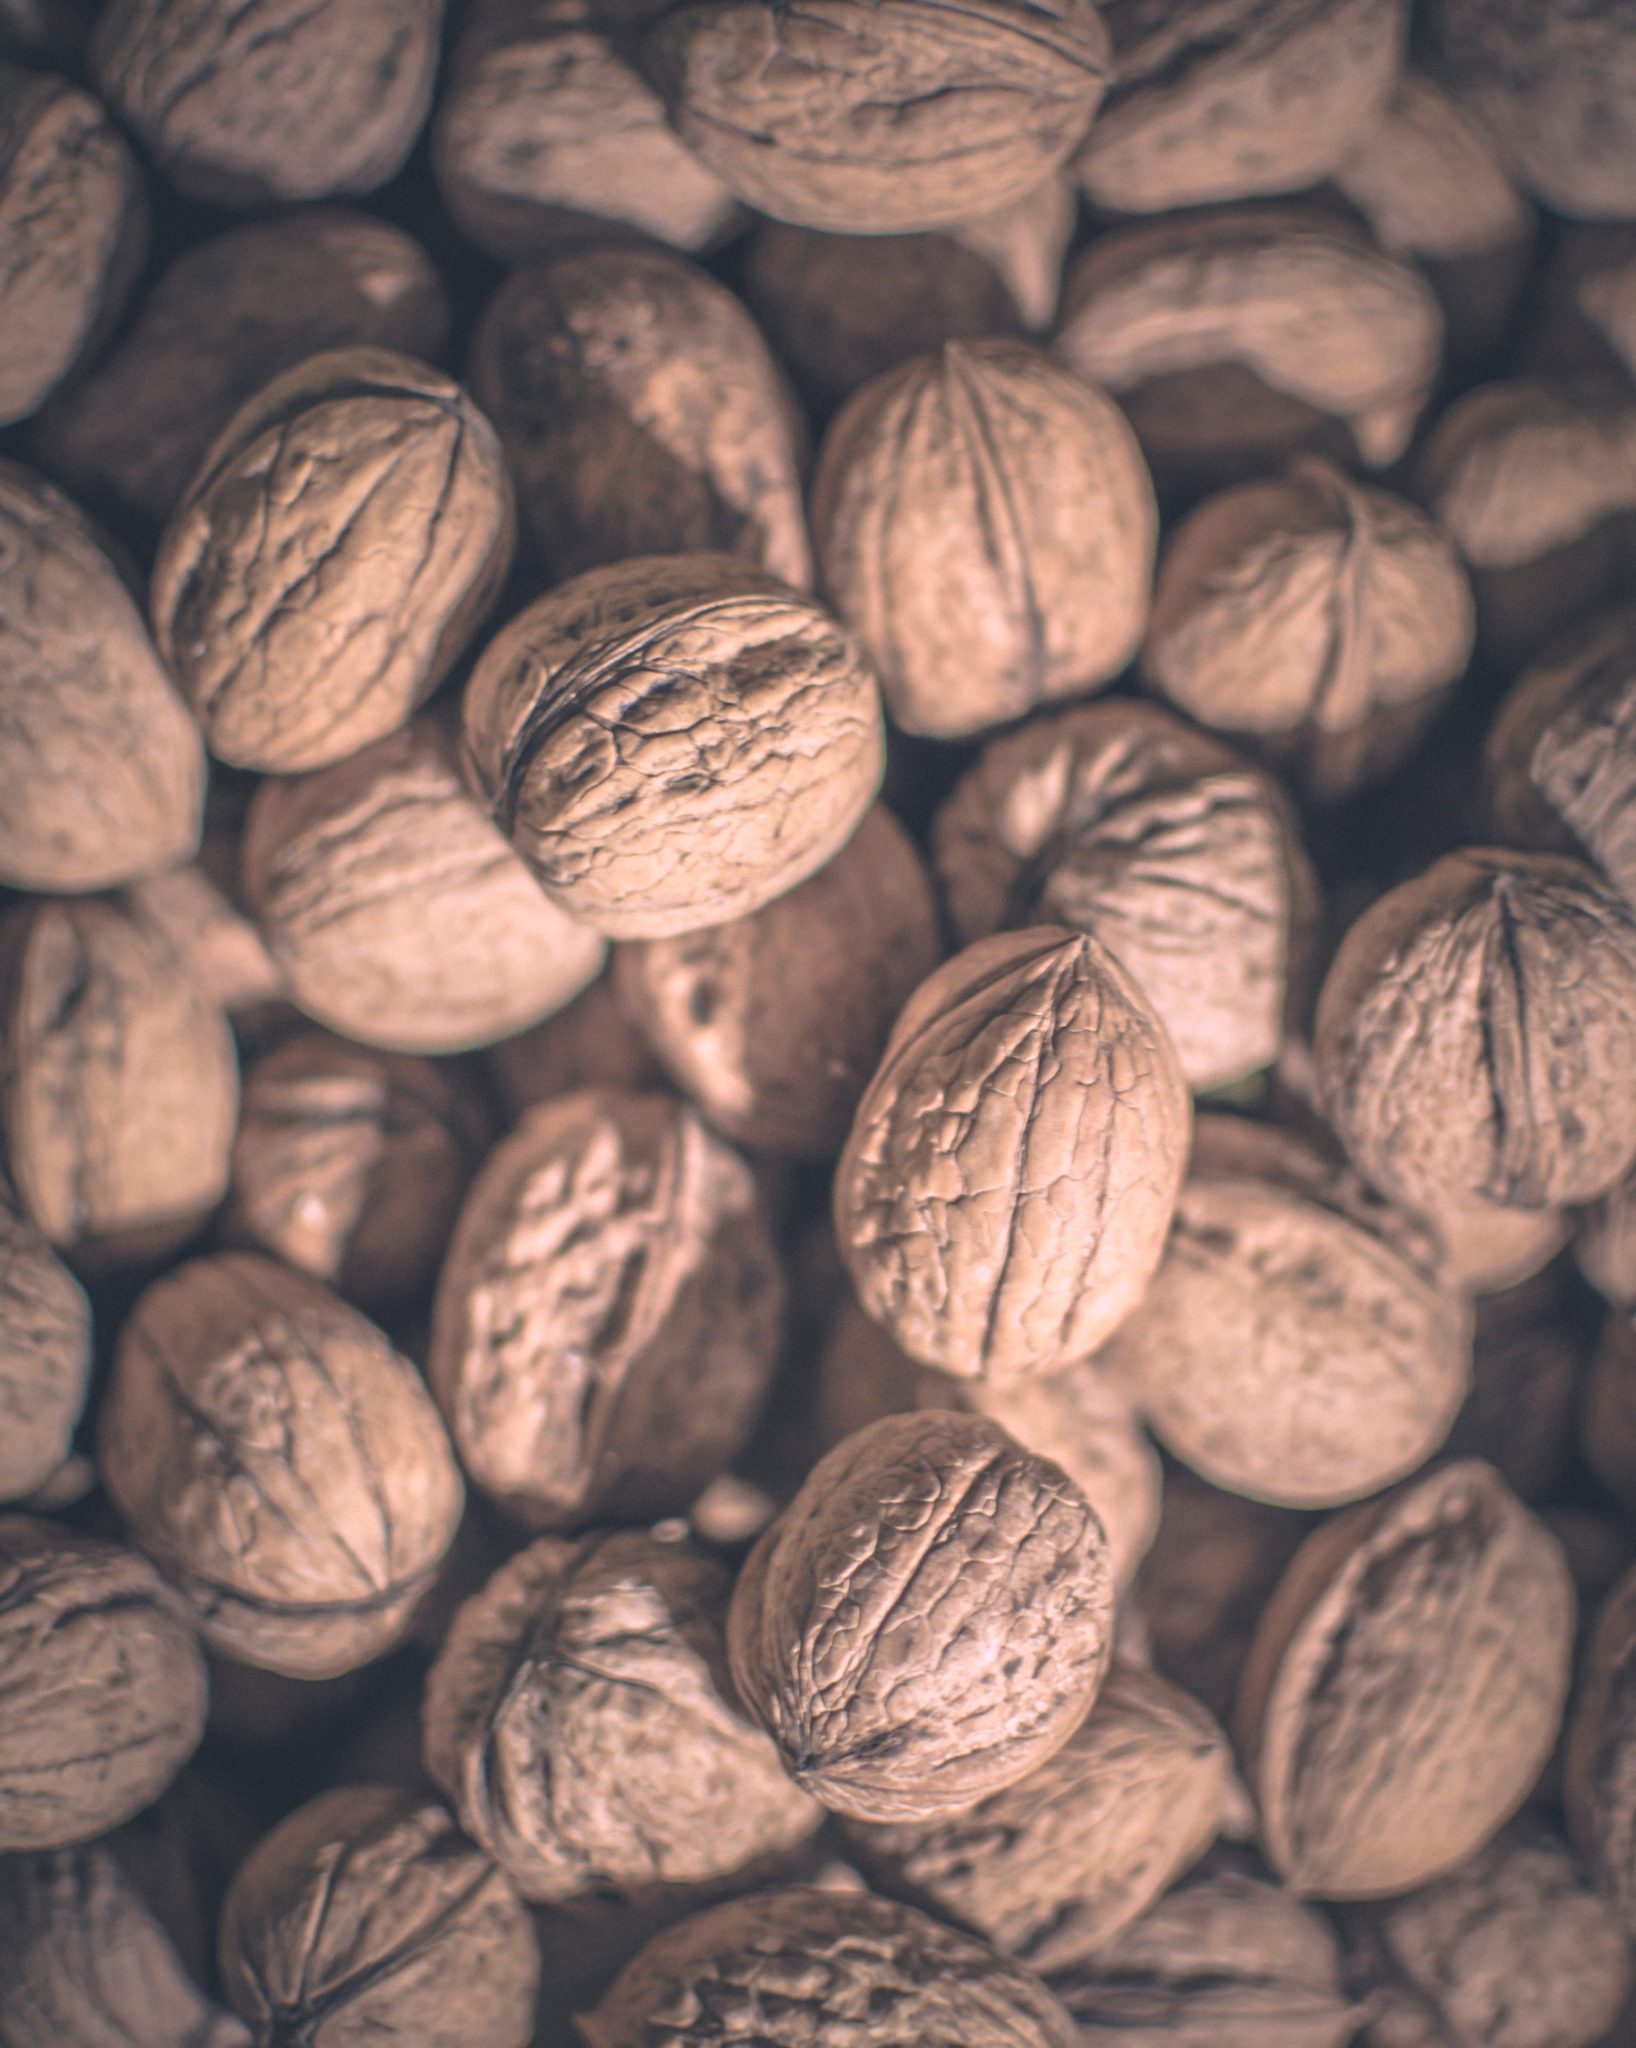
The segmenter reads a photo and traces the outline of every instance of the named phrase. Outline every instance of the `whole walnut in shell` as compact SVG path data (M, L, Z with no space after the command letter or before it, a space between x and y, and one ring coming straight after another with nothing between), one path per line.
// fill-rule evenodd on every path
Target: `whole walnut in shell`
M64 1462L90 1387L92 1334L90 1305L77 1281L22 1212L0 1176L0 1503L23 1500L41 1489Z
M1632 1682L1636 1656L1636 1569L1620 1576L1600 1606L1580 1674L1578 1692L1568 1732L1564 1774L1564 1797L1574 1840L1604 1894L1613 1901L1627 1938L1636 1938L1636 1689Z
M224 1253L183 1263L145 1289L121 1331L113 1378L100 1412L99 1464L103 1480L136 1539L191 1601L207 1642L231 1657L294 1677L337 1676L381 1654L403 1636L455 1533L464 1501L461 1479L437 1412L417 1372L370 1322L316 1282L256 1255Z

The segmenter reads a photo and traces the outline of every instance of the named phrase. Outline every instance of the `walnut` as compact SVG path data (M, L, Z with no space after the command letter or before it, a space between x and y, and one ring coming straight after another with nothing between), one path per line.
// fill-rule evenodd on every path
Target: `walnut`
M1056 698L1087 693L1124 669L1139 642L1147 607L1157 520L1145 463L1123 416L1112 402L1023 342L947 343L940 353L905 364L857 392L829 429L813 485L813 536L824 587L872 659L894 721L907 731L951 739L986 730Z
M548 895L572 915L615 938L659 938L745 915L797 885L839 852L872 802L882 774L884 743L877 689L851 643L818 606L772 577L725 555L638 558L587 573L529 606L490 642L466 687L464 716L467 752L495 820L534 869Z
M329 769L296 779L263 782L251 806L243 846L244 884L250 907L296 1001L313 1019L361 1042L404 1052L450 1052L494 1042L560 1009L599 974L606 946L547 899L464 788L451 739L427 716Z
M1094 938L1047 925L980 940L926 979L902 1013L857 1115L835 1179L835 1217L843 1254L862 1303L913 1359L954 1374L1000 1380L1057 1369L1089 1356L1136 1306L1159 1262L1185 1165L1191 1105L1164 1027L1123 967Z
M1046 715L988 745L941 806L933 825L934 854L947 910L957 936L967 944L1001 927L1050 920L1093 933L1119 957L1157 1010L1192 1089L1216 1089L1272 1064L1281 1049L1293 986L1301 984L1317 890L1288 803L1276 785L1226 749L1157 709L1121 700Z
M1486 1464L1466 1461L1442 1465L1391 1494L1326 1521L1299 1550L1265 1611L1239 1690L1236 1734L1258 1800L1264 1851L1291 1888L1304 1895L1344 1899L1389 1898L1452 1871L1498 1832L1530 1791L1556 1741L1567 1691L1573 1628L1573 1589L1560 1546Z
M943 240L985 258L1003 282L1027 329L1040 333L1050 326L1058 306L1065 253L1074 239L1078 210L1075 189L1065 174L1058 173L1008 205L970 217L944 231Z
M819 1461L789 1507L759 1540L735 1587L727 1634L734 1678L745 1703L771 1733L796 1781L834 1811L862 1820L913 1821L937 1817L1012 1784L1061 1748L1096 1698L1111 1648L1113 1592L1104 1531L1084 1496L1056 1465L1018 1445L995 1423L975 1415L930 1412L886 1418L856 1433Z
M617 1000L612 976L606 973L566 1007L542 1023L495 1045L488 1054L489 1071L513 1123L535 1104L584 1088L617 1088L640 1092L663 1089L666 1075Z
M1602 1199L1579 1214L1574 1239L1574 1256L1584 1277L1615 1306L1636 1309L1636 1165Z
M247 1023L281 1004L285 991L283 977L256 929L211 878L202 864L191 863L136 880L125 890L125 902L137 919L159 930L183 960L196 984L244 1030Z
M435 1309L428 1375L472 1479L518 1517L539 1529L681 1512L739 1452L753 1427L775 1364L783 1289L751 1171L689 1111L669 1098L606 1089L565 1096L540 1105L490 1154L467 1199L445 1261Z
M497 437L460 388L437 372L381 349L347 349L316 356L274 380L232 415L171 518L155 563L150 603L159 649L201 719L211 751L239 766L289 774L334 763L402 725L441 680L487 609L510 563L512 498Z
M438 52L440 0L184 0L112 0L98 18L90 57L100 88L179 192L214 204L249 207L374 190L402 165L428 108Z
M633 556L715 549L746 558L798 589L811 583L811 561L802 502L803 429L781 374L742 305L710 276L669 251L602 247L570 253L512 276L482 315L473 343L472 386L500 430L517 481L523 526L553 581Z
M1607 1316L1593 1354L1585 1385L1578 1444L1588 1466L1610 1495L1630 1513L1636 1506L1636 1322L1622 1305Z
M1612 1901L1627 1937L1636 1936L1636 1689L1632 1685L1633 1653L1636 1649L1636 1572L1633 1568L1619 1578L1601 1604L1581 1671L1577 1697L1568 1732L1564 1774L1564 1799L1574 1839L1604 1894Z
M1236 485L1199 505L1174 532L1165 553L1141 657L1143 678L1183 713L1266 751L1319 801L1334 801L1397 766L1417 745L1471 656L1476 623L1470 586L1454 546L1432 521L1398 496L1353 481L1328 461L1310 457L1294 462L1282 477Z
M90 1387L92 1332L90 1305L81 1287L16 1204L0 1176L0 1503L24 1500L44 1486L64 1463Z
M1449 1434L1446 1448L1451 1455L1480 1457L1492 1464L1521 1499L1534 1503L1556 1497L1568 1480L1574 1452L1576 1418L1590 1350L1559 1269L1534 1276L1528 1283L1491 1294L1477 1303L1472 1389Z
M644 58L683 140L741 199L776 219L839 232L892 233L943 227L1021 199L1066 160L1085 132L1106 87L1108 37L1092 0L988 0L958 9L941 0L829 0L816 12L790 15L761 0L691 0L664 13L646 40Z
M6 1712L0 1718L0 1851L48 1849L89 1839L121 1824L156 1799L200 1743L207 1709L205 1667L182 1604L145 1561L124 1547L21 1516L0 1517L0 1668L5 1671Z
M1566 366L1627 373L1636 378L1636 226L1582 227L1564 233L1541 286L1536 331L1531 347L1550 361L1566 360Z
M1446 1277L1475 1298L1517 1285L1535 1275L1561 1251L1572 1231L1568 1213L1559 1209L1500 1209L1491 1204L1468 1205L1446 1201L1439 1206L1436 1232L1443 1245Z
M416 1371L371 1323L316 1282L252 1254L224 1253L184 1263L146 1288L121 1331L114 1376L100 1412L99 1463L103 1479L136 1540L190 1599L207 1642L231 1656L295 1678L335 1676L380 1655L402 1637L453 1536L463 1507L461 1479L434 1407Z

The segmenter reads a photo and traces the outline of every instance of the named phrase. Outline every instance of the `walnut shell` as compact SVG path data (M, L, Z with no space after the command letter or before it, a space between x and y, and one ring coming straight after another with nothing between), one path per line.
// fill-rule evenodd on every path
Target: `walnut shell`
M1580 1676L1578 1694L1568 1732L1564 1774L1564 1799L1575 1842L1601 1889L1613 1903L1627 1937L1636 1937L1636 1730L1636 1691L1632 1687L1633 1655L1636 1651L1636 1570L1625 1571L1601 1603Z
M119 1825L156 1800L200 1743L206 1716L206 1670L183 1605L144 1559L124 1547L21 1516L0 1517L0 1669L5 1670L5 1713L0 1718L0 1851L47 1849L89 1839Z
M566 1007L542 1023L494 1046L487 1056L488 1067L512 1123L538 1103L584 1088L617 1088L641 1092L663 1089L667 1080L663 1070L617 1000L611 975L605 974Z
M105 1484L137 1540L192 1602L205 1640L230 1656L295 1678L337 1676L379 1655L401 1638L455 1533L463 1503L461 1479L434 1406L416 1371L371 1323L316 1282L252 1254L224 1253L184 1263L146 1288L122 1329L113 1378L100 1413L99 1464Z
M1302 1545L1266 1609L1239 1691L1236 1733L1259 1803L1264 1851L1292 1889L1304 1895L1346 1899L1389 1898L1455 1869L1497 1832L1529 1793L1556 1741L1567 1692L1573 1631L1573 1589L1560 1546L1485 1464L1465 1461L1442 1466L1381 1499L1332 1518Z
M896 725L907 731L950 739L986 730L1056 698L1084 694L1117 676L1133 655L1145 620L1157 524L1150 479L1135 439L1116 405L1025 343L989 340L947 344L939 355L918 358L857 391L828 431L812 489L813 532L824 588L866 648Z
M20 1209L0 1177L0 1503L23 1500L40 1490L65 1461L90 1387L92 1334L91 1308L82 1289Z
M814 874L846 843L875 796L883 769L884 742L877 688L850 641L817 605L760 571L724 555L639 558L587 573L528 607L490 642L467 685L464 708L466 749L493 816L537 874L548 897L595 929L620 938L660 938L748 914Z
M1000 1380L1057 1369L1090 1355L1136 1305L1159 1262L1185 1165L1190 1101L1165 1030L1125 969L1093 938L1048 925L980 940L928 977L903 1011L856 1116L835 1180L835 1216L842 1252L861 1301L912 1358L954 1374Z
M197 862L142 878L125 889L125 902L137 919L159 930L185 962L194 982L243 1029L248 1021L281 1004L285 991L283 977L256 929Z
M1611 1190L1578 1217L1574 1240L1574 1256L1584 1277L1614 1306L1636 1308L1636 1167Z

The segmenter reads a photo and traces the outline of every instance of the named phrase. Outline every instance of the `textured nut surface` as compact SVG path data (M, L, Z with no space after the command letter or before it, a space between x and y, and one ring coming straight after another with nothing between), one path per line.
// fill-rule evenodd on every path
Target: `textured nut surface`
M91 1364L91 1310L82 1288L18 1207L9 1187L0 1177L0 1502L20 1501L41 1488L64 1461L89 1388Z
M1636 1936L1636 1571L1624 1572L1600 1606L1582 1670L1568 1736L1564 1774L1564 1798L1574 1839L1601 1888L1614 1903L1627 1937Z

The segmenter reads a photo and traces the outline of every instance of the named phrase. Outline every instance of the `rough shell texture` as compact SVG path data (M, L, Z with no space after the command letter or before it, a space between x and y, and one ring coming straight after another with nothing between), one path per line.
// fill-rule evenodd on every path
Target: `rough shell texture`
M928 1412L887 1418L855 1434L819 1461L790 1506L759 1541L735 1588L728 1626L733 1673L742 1697L773 1736L794 1776L833 1810L863 1820L914 1821L952 1811L1018 1780L1061 1747L1097 1696L1111 1647L1113 1596L1104 1532L1084 1497L1056 1465L1020 1447L986 1417Z
M427 1686L425 1758L468 1829L531 1900L558 1901L600 1890L633 1891L721 1879L792 1848L818 1828L823 1811L786 1776L770 1739L737 1708L728 1677L724 1636L729 1580L722 1568L689 1547L633 1532L588 1537L573 1545L549 1537L513 1559L458 1614Z
M464 1501L461 1480L435 1409L416 1371L372 1324L316 1282L250 1254L227 1253L182 1264L146 1289L123 1327L112 1382L100 1413L99 1460L102 1476L136 1538L191 1600L207 1641L234 1658L295 1677L335 1676L379 1655L401 1637L454 1535Z
M1258 1798L1264 1851L1294 1891L1327 1898L1374 1898L1407 1891L1455 1868L1503 1826L1530 1791L1557 1737L1567 1690L1573 1630L1574 1593L1560 1546L1485 1464L1447 1463L1384 1498L1327 1521L1300 1549L1267 1607L1239 1690L1238 1739Z
M0 1178L0 1502L21 1501L43 1486L65 1460L89 1387L91 1363L91 1309L82 1289L16 1204L4 1180Z
M859 1110L835 1180L835 1214L843 1255L864 1306L915 1360L955 1374L1001 1380L1059 1368L1088 1356L1135 1306L1158 1264L1185 1165L1191 1105L1164 1028L1124 968L1095 940L1059 927L1038 927L978 941L929 977L904 1010Z
M150 600L159 651L198 714L213 753L241 767L288 774L337 762L404 723L455 661L505 575L512 547L512 495L496 433L459 387L435 371L384 350L347 349L317 356L272 381L236 412L215 442L168 525L155 563Z
M694 0L664 17L647 40L644 57L684 141L740 198L777 219L841 232L888 233L943 227L1021 199L1064 161L1082 137L1105 89L1108 37L1092 0L985 0L959 8L943 0L830 0L797 14L754 0Z
M865 646L896 724L912 732L953 739L1005 723L1052 699L1086 693L1120 673L1136 649L1145 619L1157 523L1147 466L1123 415L1111 401L1022 342L948 343L940 354L916 359L857 392L829 430L815 477L812 502L814 540L824 588Z
M543 1103L491 1153L466 1202L444 1265L434 1315L429 1376L468 1471L478 1485L535 1528L562 1527L592 1519L642 1519L682 1511L741 1449L755 1422L776 1359L782 1294L779 1271L749 1167L671 1098L609 1090L582 1093Z
M1614 1902L1627 1937L1636 1937L1636 1571L1627 1571L1616 1583L1599 1609L1583 1667L1566 1750L1563 1792L1574 1839L1604 1893Z
M296 1002L316 1020L360 1042L408 1052L451 1052L500 1040L561 1008L597 976L606 951L602 941L547 899L463 786L452 745L438 725L425 718L335 766L298 779L264 782L251 805L243 846L245 895Z
M23 889L81 891L107 887L188 858L199 845L205 761L197 728L160 665L141 616L80 514L54 490L18 466L0 462L0 691L7 711L0 733L0 883Z
M496 294L479 323L473 346L472 387L497 424L517 481L523 526L553 581L629 557L711 550L742 556L798 589L812 581L802 497L802 429L783 378L743 306L709 275L664 250L597 247L516 274Z
M143 1558L122 1546L69 1532L55 1524L15 1516L0 1518L0 1851L45 1849L89 1839L123 1823L156 1800L200 1743L206 1714L206 1671L182 1604Z
M527 608L489 643L466 689L466 748L493 815L560 906L613 937L662 938L750 913L808 878L844 845L874 798L883 771L884 740L876 685L850 641L818 606L770 576L724 555L639 558L587 573Z

